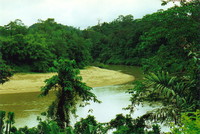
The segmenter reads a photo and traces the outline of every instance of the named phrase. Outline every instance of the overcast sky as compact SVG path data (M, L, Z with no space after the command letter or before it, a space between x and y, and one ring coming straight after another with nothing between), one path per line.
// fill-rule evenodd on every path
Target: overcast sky
M109 22L115 19L120 15L125 15L132 14L136 18L140 18L145 15L155 12L159 9L165 9L171 6L170 4L166 6L161 6L161 0L0 0L0 25L2 26L7 24L11 21L13 21L20 18L25 25L29 26L37 22L38 19L46 20L48 18L55 18L55 21L62 24L76 27L80 27L81 29L86 28L90 26L96 25L98 21L96 20L101 19L101 22Z

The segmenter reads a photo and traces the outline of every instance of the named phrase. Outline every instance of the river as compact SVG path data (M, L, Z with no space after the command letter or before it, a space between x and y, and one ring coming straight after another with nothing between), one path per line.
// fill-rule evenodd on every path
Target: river
M78 118L76 118L72 117L71 121L73 125L77 120L78 120L83 117L84 118L88 115L94 115L97 121L102 122L107 122L114 118L116 114L121 114L119 113L127 114L130 112L122 109L128 106L130 103L129 98L130 100L130 96L128 93L124 93L129 89L133 87L133 85L129 82L125 83L127 84L117 85L113 85L93 88L93 92L102 103L100 104L95 103L91 102L91 104L85 107L78 108L77 111ZM46 97L38 97L39 93L40 92L31 92L27 93L23 93L5 94L0 94L0 110L9 111L11 111L15 113L15 126L18 127L24 127L25 125L29 127L33 127L37 125L38 123L39 122L35 119L41 114L39 113L46 111L48 107L51 103L54 98L54 97L53 93L52 93ZM126 66L112 65L113 66L108 66L107 69L109 69L122 72L130 75L134 75L136 79L140 79L143 77L142 72L139 67ZM147 111L153 109L154 107L146 105L143 107L139 106L133 115L134 118L143 114ZM87 111L92 111L90 112Z

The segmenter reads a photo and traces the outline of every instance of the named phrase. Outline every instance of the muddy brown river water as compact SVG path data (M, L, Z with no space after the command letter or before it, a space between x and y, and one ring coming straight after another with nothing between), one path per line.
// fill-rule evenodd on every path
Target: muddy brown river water
M131 83L130 79L128 80L123 82L124 84L120 83L119 85L115 84L105 86L95 87L93 89L93 94L94 92L100 101L101 99L102 103L98 104L91 102L91 104L85 107L81 107L77 109L77 114L79 117L77 118L71 117L71 121L73 125L77 120L78 120L83 117L83 118L90 114L90 115L94 115L97 121L102 122L107 122L114 118L116 114L127 114L130 112L121 109L127 107L130 103L129 98L130 100L130 95L126 93L127 89L129 89L133 87ZM0 94L0 110L7 111L11 111L15 113L15 126L18 127L22 127L26 126L31 127L38 125L38 121L36 120L37 116L40 116L40 113L45 111L51 103L54 98L54 97L53 93L52 93L46 97L38 97L39 93L39 92L21 92L17 93L12 93ZM139 67L121 66L117 65L119 66L109 66L108 69L114 70L125 74L132 75L137 79L141 79L143 77L142 72ZM146 111L153 109L154 107L147 105L143 106L145 107L138 106L138 107L133 116L133 117L137 117L147 112ZM91 111L92 108L92 112L87 112Z

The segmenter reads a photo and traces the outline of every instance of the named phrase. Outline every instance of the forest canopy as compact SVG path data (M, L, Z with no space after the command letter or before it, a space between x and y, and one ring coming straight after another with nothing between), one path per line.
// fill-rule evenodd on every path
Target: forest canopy
M37 72L49 72L51 67L55 67L53 63L60 61L66 61L71 64L70 60L74 60L77 64L73 64L73 68L82 68L94 62L108 64L117 64L141 66L146 75L143 80L134 82L135 87L129 90L131 96L131 105L126 109L133 110L135 106L145 101L152 102L158 101L162 103L162 107L154 110L152 113L148 113L141 118L134 120L131 117L119 115L108 124L109 128L116 128L116 133L144 133L145 120L161 121L174 121L176 125L181 126L180 128L174 127L174 132L181 133L180 131L188 132L193 126L195 133L200 131L198 124L199 120L200 98L200 80L200 58L199 54L200 42L200 0L194 0L188 1L186 0L181 0L180 4L166 10L160 10L152 14L149 14L140 19L134 19L133 15L120 16L111 22L105 22L82 30L69 26L63 25L58 23L52 18L45 20L40 20L28 28L21 20L17 19L4 26L0 26L0 84L5 83L12 75L14 70L16 72L28 71ZM96 134L101 130L105 130L104 126L97 124L93 117L88 117L75 125L75 131L80 132L89 131L92 125ZM59 85L63 85L67 87L65 82L67 71L73 74L69 82L73 81L75 85L74 89L78 86L88 89L83 91L92 97L96 97L86 90L90 90L83 84L79 83L79 77L75 77L78 73L74 74L64 64L61 69L65 76L58 73L61 79ZM59 127L51 121L40 121L38 128L34 128L26 131L43 131L41 126L54 126L59 131ZM47 81L47 85L44 91L51 90L52 81L55 86L59 82L56 76ZM81 123L86 124L85 121L92 122L83 130ZM67 88L60 88L65 94L65 89L74 94L78 92L72 92ZM154 126L154 133L158 133L158 126ZM5 118L5 112L0 111L0 116ZM171 0L163 1L163 5L167 4ZM74 131L69 128L61 131ZM13 113L9 113L9 117L13 117ZM86 97L85 100L91 99Z
M0 27L0 38L1 56L2 60L15 69L15 71L23 71L46 72L53 66L53 62L60 59L66 59L75 60L79 69L93 62L99 62L107 64L121 64L142 66L145 72L150 71L162 70L174 73L180 73L185 72L189 73L193 69L191 65L195 64L193 58L197 58L198 47L200 41L199 18L199 1L193 1L191 2L186 2L179 6L175 6L166 10L160 10L155 13L147 15L140 19L134 19L134 16L130 15L125 16L121 15L110 23L105 22L82 30L69 26L63 25L58 23L52 18L45 20L38 20L38 22L28 27L19 19L12 21L8 24Z

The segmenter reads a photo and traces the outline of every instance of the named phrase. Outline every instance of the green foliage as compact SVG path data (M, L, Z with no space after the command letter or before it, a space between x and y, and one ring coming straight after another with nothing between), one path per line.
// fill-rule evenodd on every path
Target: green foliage
M0 111L0 134L3 134L4 125L4 121L6 113L5 111Z
M102 63L96 62L93 63L89 65L94 66L101 68L106 68L108 66Z
M89 115L87 118L83 119L83 117L78 123L77 121L74 127L75 133L78 134L102 134L107 133L104 131L107 131L103 128L103 124L99 123L96 121L94 116Z
M69 134L75 134L73 128L71 127L67 127L66 129L66 133Z
M111 129L115 128L117 130L112 133L117 134L123 134L121 133L126 134L160 134L160 129L158 125L153 125L153 129L152 131L146 130L145 130L147 126L145 123L144 117L139 117L136 119L132 119L130 115L126 115L126 117L121 114L117 115L116 114L116 118L111 120L109 123L109 129Z
M175 6L166 10L159 10L158 12L145 16L141 19L136 19L131 15L127 15L125 16L121 15L116 19L109 23L105 22L82 31L78 29L68 26L56 23L54 19L50 18L46 20L41 20L29 27L26 27L19 19L4 26L0 27L0 41L2 56L3 60L10 64L19 66L23 64L29 65L31 67L31 71L44 72L48 71L48 67L52 67L52 61L57 60L62 58L76 61L79 68L82 68L91 62L97 62L109 64L115 64L138 65L142 66L145 72L163 70L172 73L190 73L191 68L191 64L193 64L193 57L187 54L198 52L198 48L200 40L199 21L200 4L198 0L194 0L190 1L181 1L181 6ZM168 1L163 1L163 4L167 4L170 0Z
M70 126L63 128L58 125L55 121L47 119L43 121L39 116L38 118L39 124L36 126L32 128L28 128L27 126L21 128L11 127L8 130L6 129L5 133L22 134L37 134L35 133L42 134L105 134L110 130L116 129L117 130L112 133L117 134L122 134L120 133L127 134L160 134L160 129L158 125L153 125L153 129L151 130L145 130L146 126L144 121L145 121L143 117L138 118L136 119L132 119L128 114L125 118L123 115L119 114L120 115L117 115L115 119L113 119L108 123L98 123L95 119L95 117L90 115L86 118L83 118L75 124L74 128ZM0 124L2 128L0 133L3 134L4 125L3 126L2 122L4 123L5 117L5 113L4 111L0 111L0 118L1 124ZM9 117L10 122L14 123L14 116L11 118L10 114L14 114L10 112Z
M129 15L125 16L120 16L115 20L109 23L104 23L100 25L94 26L88 29L84 30L83 34L86 39L90 39L92 42L92 50L91 54L94 59L99 62L110 64L119 64L134 65L138 65L142 66L145 72L162 70L171 73L175 73L183 75L188 73L192 70L191 66L193 57L187 55L191 52L198 52L198 48L200 40L200 36L199 27L200 24L199 17L200 2L195 0L188 2L184 2L179 6L175 6L166 10L159 10L158 12L144 16L142 19L138 19L134 20L133 16ZM165 4L168 2L164 2Z
M41 40L35 39L35 41L39 41L46 46L51 53L58 59L62 58L66 59L75 60L80 68L85 66L86 65L91 61L90 50L90 41L88 40L84 40L81 36L81 31L77 29L59 24L54 21L54 19L48 19L44 21L42 20L41 20L37 23L33 25L29 28L30 32L30 33L34 38L34 36L38 36L44 40Z
M6 117L5 119L6 115L6 112L4 111L0 111L0 134L3 134L5 132L6 134L10 134L12 132L13 128L12 127L12 123L13 125L15 121L14 120L14 113L12 112L8 112L7 116L7 120L5 122ZM5 131L4 130L5 128Z
M72 27L65 26L57 23L52 19L48 19L44 21L40 19L38 23L36 23L29 27L27 27L23 24L21 20L16 20L13 22L11 22L7 25L0 27L0 44L2 56L2 59L12 66L21 71L23 66L29 66L30 69L27 71L42 72L47 72L49 68L53 66L52 63L54 61L62 58L66 59L75 60L79 68L82 68L87 65L91 62L90 48L91 44L90 40L86 40L81 36L81 31Z
M6 123L6 132L5 130L6 134L10 134L11 130L12 126L11 128L12 123L13 125L15 121L14 120L14 113L12 112L8 112Z
M10 133L15 134L65 134L67 131L61 129L57 124L57 123L51 120L47 120L43 121L40 119L39 123L36 127L30 128L29 128L26 126L22 128L17 129L15 126L11 126L13 123L14 125L14 113L12 112L8 112L8 116L6 122L5 120L5 111L0 111L0 134L6 133L7 134L12 134ZM6 123L6 126L4 126L4 125L4 120ZM4 130L5 128L5 132Z
M44 46L39 45L41 44L29 44L25 38L24 35L18 34L6 39L2 40L2 47L1 51L2 53L2 57L7 63L12 64L19 66L27 66L27 65L31 66L31 70L30 71L42 72L46 72L48 69L53 57L49 50Z
M162 107L155 109L154 110L147 113L146 116L151 120L158 121L171 120L175 121L176 124L180 123L180 116L181 112L189 111L193 111L197 108L199 104L199 100L196 93L198 92L197 90L195 94L193 90L194 81L189 81L183 77L180 77L172 76L165 72L160 72L156 73L150 73L148 76L147 74L145 78L142 82L134 83L137 84L133 89L128 92L132 94L131 100L132 104L128 108L132 110L133 113L135 106L141 104L146 101L151 102L153 102L158 101L162 103Z
M198 110L195 112L190 112L182 113L181 118L181 125L177 127L178 126L173 125L172 133L175 134L196 134L200 133L200 111Z
M200 4L199 0L181 0L179 6L175 6L166 10L160 10L155 13L147 15L140 19L136 19L131 15L124 16L120 15L117 19L109 23L105 22L82 31L78 29L60 24L54 21L54 19L40 20L28 28L18 19L4 26L0 26L0 83L3 84L12 76L12 70L5 64L8 64L18 70L24 70L39 72L46 72L52 67L56 67L58 74L45 81L47 83L42 89L41 95L46 96L51 89L56 89L56 99L49 108L47 114L53 121L41 121L39 126L30 129L25 127L18 130L14 127L11 127L12 122L12 114L9 114L8 121L4 124L5 112L0 111L0 133L2 133L4 128L15 133L28 133L32 134L39 133L98 133L103 133L112 128L116 128L115 133L146 133L144 120L148 119L156 121L175 121L175 124L181 125L181 127L172 129L174 133L186 133L190 132L194 133L198 132L199 114L191 113L193 115L182 115L182 121L180 118L182 112L193 111L200 108L200 102L199 98L200 94L199 82L200 72L199 60L200 24ZM99 67L105 67L103 63L112 64L140 65L147 74L144 80L135 82L135 87L129 90L132 96L131 99L132 104L127 108L134 112L135 106L147 101L152 102L158 101L162 103L161 107L149 112L141 118L134 120L129 116L117 115L116 119L111 120L107 127L103 126L95 121L94 117L89 116L76 124L75 131L70 125L69 114L74 113L75 115L77 100L84 102L92 100L98 102L95 95L91 92L91 88L81 81L77 67L82 68L92 62L97 62ZM153 126L153 131L147 133L160 133L158 126ZM174 0L163 0L163 6ZM69 59L69 60L58 60L60 59ZM70 60L75 60L77 64L74 62ZM53 61L56 65L52 65Z
M11 70L9 66L7 66L0 58L0 84L2 84L9 80L9 78L13 75L13 71Z
M90 91L93 89L85 85L87 84L81 82L82 79L81 76L78 76L80 72L79 71L76 67L75 61L63 60L59 60L57 64L57 69L58 75L56 75L51 78L46 80L46 85L41 89L42 93L41 94L42 96L46 96L50 90L55 89L56 89L56 99L49 108L48 111L48 117L56 121L61 128L64 128L65 126L69 126L70 120L70 113L75 114L76 110L76 108L77 100L81 100L82 102L86 102L92 100L95 102L99 102L94 94Z
M8 25L5 25L5 26L1 28L1 35L4 36L14 36L18 34L22 34L23 35L27 34L27 28L23 23L21 20L17 19L15 21L11 21Z
M40 121L38 125L36 126L37 127L29 128L26 126L22 128L17 129L15 128L12 129L12 132L15 134L37 134L35 133L42 134L65 134L66 132L61 130L59 126L58 126L56 122L47 120L45 121Z

